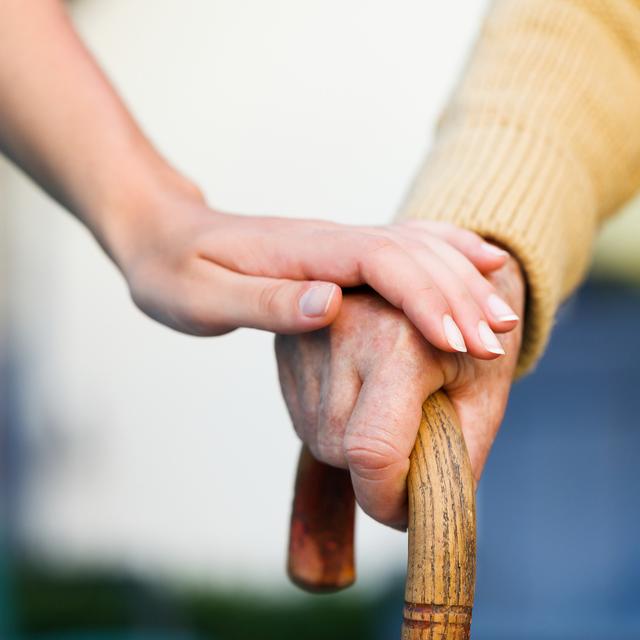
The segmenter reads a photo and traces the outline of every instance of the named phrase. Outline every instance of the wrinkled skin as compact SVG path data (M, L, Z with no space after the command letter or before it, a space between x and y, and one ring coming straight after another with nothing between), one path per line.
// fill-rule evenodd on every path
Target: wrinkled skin
M349 469L358 502L365 512L382 523L401 529L406 526L407 509L405 488L410 456L418 429L423 400L441 387L446 391L460 419L475 478L478 481L503 417L518 357L523 325L500 337L507 354L493 361L479 360L465 354L444 353L430 345L401 312L372 292L346 294L342 309L336 321L328 328L304 335L276 337L276 349L282 390L297 434L310 448L316 458L331 465ZM516 262L511 260L490 278L515 311L522 315L525 295L524 279Z

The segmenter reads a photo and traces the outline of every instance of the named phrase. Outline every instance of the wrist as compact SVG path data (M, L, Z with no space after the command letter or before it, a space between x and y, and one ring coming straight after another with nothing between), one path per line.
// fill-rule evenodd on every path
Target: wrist
M160 218L185 206L205 206L204 196L197 186L154 153L146 162L131 162L114 173L115 178L112 183L107 185L91 204L84 219L99 243L114 262L126 275L127 266L134 260L141 247L142 242L149 236L152 226L158 224Z

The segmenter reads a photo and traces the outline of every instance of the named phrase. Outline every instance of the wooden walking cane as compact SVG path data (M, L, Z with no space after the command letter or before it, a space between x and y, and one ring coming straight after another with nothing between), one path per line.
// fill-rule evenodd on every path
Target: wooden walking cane
M457 417L445 393L437 391L424 403L421 424L411 459L408 481L408 566L401 638L405 640L469 640L476 570L476 531L474 482L468 455ZM318 463L304 447L299 462L291 522L288 569L291 579L302 588L315 592L333 591L349 586L355 579L353 544L355 502L348 472Z

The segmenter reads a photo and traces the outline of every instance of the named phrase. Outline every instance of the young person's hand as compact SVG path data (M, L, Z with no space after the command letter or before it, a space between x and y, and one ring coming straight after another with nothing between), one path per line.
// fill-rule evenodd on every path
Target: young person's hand
M243 325L292 334L327 326L337 315L341 302L341 288L367 284L406 315L429 342L443 351L467 351L480 358L495 358L502 350L493 332L509 331L518 320L482 275L502 265L507 256L475 235L448 225L424 222L378 228L359 228L322 222L228 215L209 209L197 189L168 164L145 136L73 29L60 0L5 0L0 6L0 148L67 209L83 221L124 272L135 301L150 316L181 331L201 335L217 335Z
M132 210L111 214L112 226L105 243L125 275L136 304L151 317L180 331L200 335L216 335L241 327L253 327L281 333L298 333L318 329L332 322L338 314L342 300L341 287L369 285L394 306L401 309L430 343L444 351L468 351L478 358L494 358L503 351L492 330L502 332L513 329L518 319L481 272L489 272L503 264L508 255L472 233L444 223L427 222L393 225L386 227L357 227L319 221L233 215L211 210L195 190L176 196L157 195Z
M327 329L298 336L277 336L276 347L281 386L296 432L317 459L333 466L349 469L357 499L364 511L380 522L399 528L406 527L406 475L420 420L422 404L429 395L442 388L446 391L459 417L475 477L478 481L503 416L518 356L522 330L521 326L501 337L507 356L491 362L482 361L464 354L443 353L428 344L406 317L375 294L347 294L339 318ZM511 261L490 278L518 312L522 312L525 292L524 280L515 260Z

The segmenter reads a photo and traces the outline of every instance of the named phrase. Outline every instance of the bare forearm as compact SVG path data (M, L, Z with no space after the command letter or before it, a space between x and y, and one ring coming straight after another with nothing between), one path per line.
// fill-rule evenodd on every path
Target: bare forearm
M58 201L85 222L103 244L108 244L106 236L115 233L115 222L110 217L123 214L130 200L143 197L159 184L166 184L168 177L180 180L148 141L109 82L77 35L61 3L57 0L0 0L0 149Z

